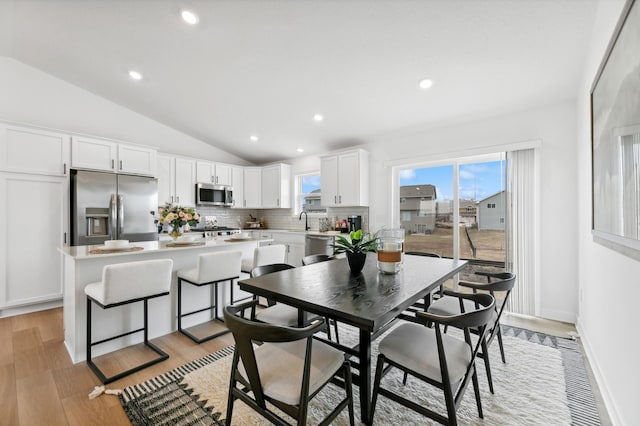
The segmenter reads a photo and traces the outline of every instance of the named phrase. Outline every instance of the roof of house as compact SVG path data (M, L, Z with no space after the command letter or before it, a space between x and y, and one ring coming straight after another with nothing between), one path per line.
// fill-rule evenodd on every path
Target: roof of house
M428 198L435 199L437 198L436 189L435 185L427 184L420 185L408 185L400 187L400 196L407 198L415 198L413 197L422 198Z

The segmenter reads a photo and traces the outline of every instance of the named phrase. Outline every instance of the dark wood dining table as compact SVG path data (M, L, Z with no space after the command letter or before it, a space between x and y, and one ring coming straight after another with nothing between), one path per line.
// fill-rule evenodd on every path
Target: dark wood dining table
M340 347L358 360L355 364L359 370L353 381L360 386L361 419L364 424L371 424L369 417L371 398L371 341L416 301L426 297L442 283L463 269L468 261L406 255L401 269L397 274L383 274L378 272L376 253L369 253L363 271L356 276L351 273L346 259L339 259L286 270L239 281L239 285L242 290L298 308L300 312L300 322L304 321L303 312L312 313L356 327L359 331L359 344L353 348Z

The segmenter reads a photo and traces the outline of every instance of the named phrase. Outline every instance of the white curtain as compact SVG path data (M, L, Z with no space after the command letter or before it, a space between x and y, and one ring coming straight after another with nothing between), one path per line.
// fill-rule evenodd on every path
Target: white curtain
M507 152L506 182L507 206L507 223L506 232L507 250L506 269L516 274L516 284L511 294L509 303L506 308L511 312L533 316L536 315L536 249L537 245L536 212L536 182L535 149L528 149Z

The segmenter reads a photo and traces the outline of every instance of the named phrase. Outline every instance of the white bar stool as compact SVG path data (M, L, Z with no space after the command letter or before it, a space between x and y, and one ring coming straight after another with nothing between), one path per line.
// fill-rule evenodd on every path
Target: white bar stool
M282 244L277 244L275 245L261 246L254 249L253 259L249 259L247 258L242 260L242 264L241 271L250 274L255 267L270 264L285 263L286 253L286 246Z
M152 298L169 295L171 284L171 277L173 261L169 259L161 259L108 265L104 267L102 281L88 284L84 290L87 297L87 328L86 361L92 371L96 374L103 384L107 384L152 365L167 359L169 355L148 341L148 300ZM144 331L144 344L160 356L116 375L108 377L102 372L92 360L91 347L135 333ZM92 333L91 308L92 302L104 309L107 309L140 301L144 302L144 327L92 343Z
M218 283L228 281L230 282L230 303L234 304L233 293L234 280L238 279L240 275L242 251L218 251L220 252L205 253L198 256L196 268L178 271L178 330L196 343L202 343L222 335L230 332L228 329L205 337L199 338L187 330L182 327L182 318L190 315L212 309L215 320L224 321L218 316L217 309L219 305L218 287ZM186 313L182 313L182 281L199 287L210 285L214 285L214 300L213 304L207 307Z

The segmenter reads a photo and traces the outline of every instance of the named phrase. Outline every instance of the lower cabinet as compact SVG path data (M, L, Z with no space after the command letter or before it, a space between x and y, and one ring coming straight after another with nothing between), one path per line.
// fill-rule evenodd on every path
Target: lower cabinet
M65 245L68 238L68 205L69 184L67 178L27 174L0 173L0 205L4 206L0 211L0 310L61 299L63 295L61 263L61 255L57 249Z
M304 257L305 249L305 235L303 234L292 232L272 232L273 238L273 244L283 244L287 247L286 254L286 258L285 262L293 266L297 267L302 265L302 258Z

